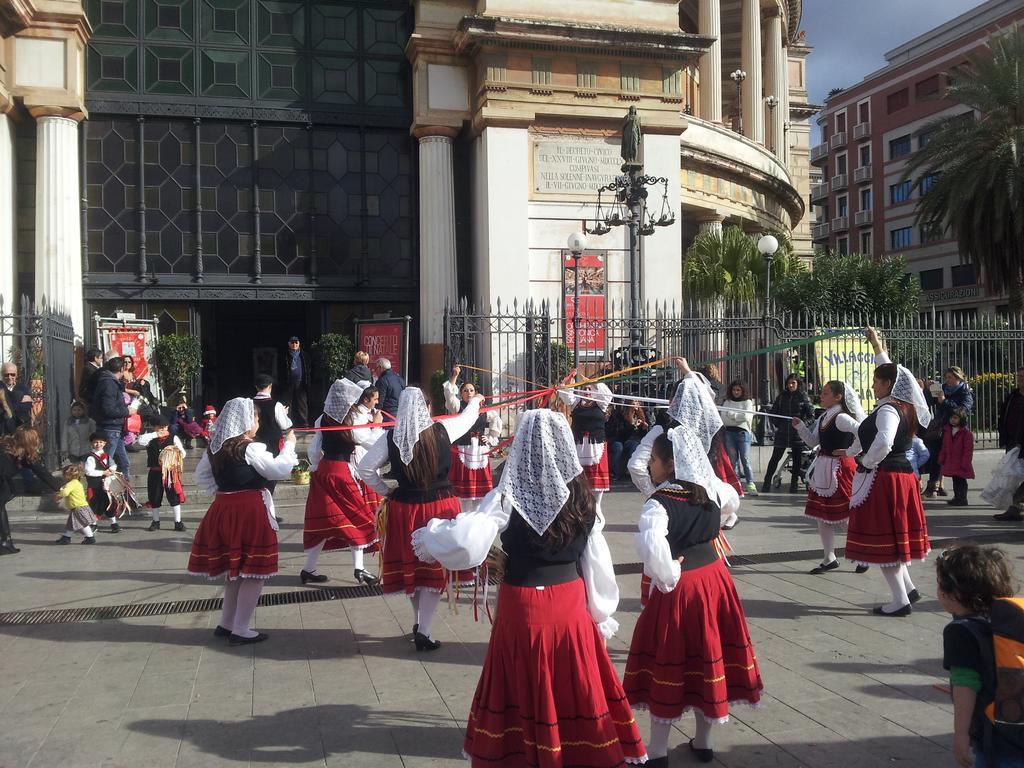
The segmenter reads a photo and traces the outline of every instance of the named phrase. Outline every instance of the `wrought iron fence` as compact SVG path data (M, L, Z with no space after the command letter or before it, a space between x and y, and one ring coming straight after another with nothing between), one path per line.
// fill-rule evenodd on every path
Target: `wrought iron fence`
M33 305L27 297L22 297L19 309L0 298L0 358L18 365L19 381L30 388L33 401L30 424L40 433L41 447L47 464L52 470L59 462L60 432L69 416L74 390L74 330L70 316Z
M628 319L625 305L610 305L604 319L580 318L580 366L584 375L593 375L673 356L685 356L693 365L715 360L723 382L742 381L754 399L772 401L789 372L803 377L813 397L827 381L836 378L850 382L870 405L873 400L871 386L872 356L862 330L871 325L879 330L894 360L907 366L924 380L941 384L943 370L954 365L963 369L975 397L971 423L979 449L998 445L997 427L1003 398L1015 385L1015 372L1024 366L1024 316L950 316L932 310L911 318L838 312L827 314L764 313L760 306L691 303L649 306L637 320ZM572 324L557 307L547 302L505 305L486 310L461 302L445 312L445 362L448 370L459 362L485 392L507 393L554 385L572 368ZM611 380L612 388L620 393L648 397L665 397L676 377L668 366L655 366ZM639 330L639 344L630 340Z

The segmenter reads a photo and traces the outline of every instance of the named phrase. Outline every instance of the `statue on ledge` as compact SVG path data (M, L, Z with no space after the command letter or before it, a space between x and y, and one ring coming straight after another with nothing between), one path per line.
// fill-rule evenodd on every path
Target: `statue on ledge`
M642 146L641 119L635 106L630 106L624 121L623 126L620 154L624 162L623 171L630 167L642 166L641 151Z

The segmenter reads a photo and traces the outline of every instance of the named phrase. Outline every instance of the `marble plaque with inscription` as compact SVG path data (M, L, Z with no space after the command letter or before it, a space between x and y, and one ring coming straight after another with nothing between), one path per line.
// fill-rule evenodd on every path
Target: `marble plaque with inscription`
M621 174L620 139L612 138L606 140L560 137L535 139L533 147L533 181L535 193L580 196L594 196L598 188L608 183Z

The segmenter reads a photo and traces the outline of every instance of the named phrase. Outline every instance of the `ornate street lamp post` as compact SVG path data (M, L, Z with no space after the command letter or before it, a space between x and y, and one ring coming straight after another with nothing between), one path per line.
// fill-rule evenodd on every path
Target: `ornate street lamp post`
M774 256L780 246L777 238L767 233L759 239L757 246L765 261L766 265L765 296L763 318L765 337L765 369L762 390L762 402L766 408L771 401L770 380L771 353L767 349L770 345L770 310L771 273Z
M736 85L736 106L738 118L738 133L743 134L742 90L742 84L748 74L740 68L730 73L730 77Z
M573 353L574 369L579 370L579 320L580 315L579 298L579 260L587 245L586 235L582 233L574 233L569 236L567 245L573 259L574 297L572 324L573 330Z

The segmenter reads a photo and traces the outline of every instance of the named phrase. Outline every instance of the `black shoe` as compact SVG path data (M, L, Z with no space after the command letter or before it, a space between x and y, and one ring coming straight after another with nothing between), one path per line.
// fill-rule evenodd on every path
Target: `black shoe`
M56 544L61 545L67 545L71 543L71 538L63 535L55 541Z
M947 500L947 505L955 507L965 507L969 506L969 501L966 499L959 499L955 497Z
M770 482L766 482L762 484L761 493L764 494L771 493L772 490Z
M116 534L121 532L121 528L117 522L113 522L110 526L110 533Z
M323 574L301 570L300 577L302 584L304 585L310 582L315 583L323 583L328 581L329 577Z
M364 570L360 569L354 569L354 577L356 581L371 587L374 587L378 585L380 580L375 576Z
M942 487L938 487L935 491L936 495L940 497L944 497L948 496L948 492L943 488Z
M187 530L183 522L178 521L174 523L174 530L177 532L183 532Z
M865 565L857 565L855 569L855 574L863 574L869 570L869 566Z
M275 515L275 519L276 521L279 525L283 523L284 523L284 519L280 517L276 517Z
M414 623L410 637L410 640L414 642L415 638L418 633L419 623Z
M90 537L85 537L81 543L85 545L92 545L96 544L96 540L94 536Z
M921 599L921 595L917 589L912 589L908 594L910 604L915 604Z
M809 572L810 574L817 575L840 568L838 559L837 559L827 563L823 563L818 565Z
M149 531L156 531L160 530L160 522L154 520L146 530Z
M8 538L0 542L0 556L7 554L18 554L21 550L15 546L12 538Z
M258 633L255 637L247 638L231 633L229 637L229 646L239 646L259 643L267 640L269 636L264 633Z
M1014 506L1010 506L1006 511L992 515L994 519L1004 521L1019 521L1024 520L1024 515L1022 515L1020 509Z
M704 749L698 748L694 745L694 741L692 738L689 742L689 748L701 763L711 763L714 759L714 753L712 749Z
M416 631L414 634L414 640L417 652L422 651L433 651L439 649L441 646L441 642L433 640L427 636Z
M232 631L222 626L218 625L215 629L213 633L215 637L228 637L232 635Z
M909 616L912 612L912 608L909 603L892 612L885 611L883 606L877 606L872 610L872 614L889 617L904 617Z

